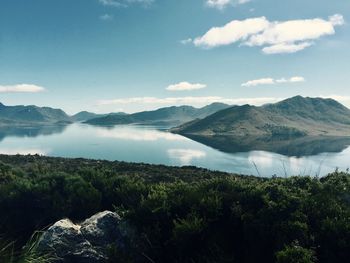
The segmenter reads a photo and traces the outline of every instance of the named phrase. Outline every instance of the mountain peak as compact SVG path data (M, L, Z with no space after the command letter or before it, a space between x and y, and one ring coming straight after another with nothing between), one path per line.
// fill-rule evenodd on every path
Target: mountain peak
M302 95L298 95L290 98L288 98L277 103L275 104L280 104L293 103L297 103L306 102L314 99L312 98L306 97L300 96Z
M305 109L309 108L308 109L312 108L321 110L322 109L326 107L329 107L334 109L343 110L348 110L346 107L337 101L333 99L329 98L322 98L318 97L314 98L308 97L304 97L299 95L291 98L289 98L275 104L271 104L264 106L267 108L291 109L293 109L294 108L299 111Z

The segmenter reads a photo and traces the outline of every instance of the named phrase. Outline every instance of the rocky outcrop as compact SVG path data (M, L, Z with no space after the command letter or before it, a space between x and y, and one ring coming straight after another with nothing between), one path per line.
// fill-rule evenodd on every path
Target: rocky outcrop
M53 256L57 260L54 262L75 263L87 263L106 262L108 259L108 249L112 246L116 247L119 249L126 249L126 242L128 233L126 225L121 219L118 214L109 211L105 211L97 214L79 224L74 223L68 219L64 219L57 222L46 231L39 240L38 247L38 253L47 253Z

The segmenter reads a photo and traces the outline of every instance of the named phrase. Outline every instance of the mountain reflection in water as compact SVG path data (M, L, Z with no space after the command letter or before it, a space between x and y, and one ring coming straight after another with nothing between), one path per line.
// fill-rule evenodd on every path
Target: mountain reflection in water
M0 141L4 140L7 137L32 137L34 138L42 135L45 136L63 133L64 131L67 127L66 125L54 125L50 126L38 126L22 127L24 126L16 127L8 127L10 126L2 127L0 129Z
M292 139L287 139L275 137L264 138L258 137L241 137L219 136L205 136L187 135L188 138L226 153L233 153L255 151L265 151L272 152L287 156L294 156L298 157L316 155L322 153L339 153L346 149L350 144L350 137L304 137Z
M65 126L9 127L0 129L0 154L37 154L61 157L101 159L175 166L191 165L210 169L249 175L259 175L268 177L275 174L280 176L291 175L324 175L337 169L344 170L348 168L348 161L350 157L350 137L340 138L318 137L312 138L306 137L289 140L278 138L256 138L208 137L191 136L190 138L167 132L167 127L151 126L123 125L111 127L98 127L81 124L74 124Z

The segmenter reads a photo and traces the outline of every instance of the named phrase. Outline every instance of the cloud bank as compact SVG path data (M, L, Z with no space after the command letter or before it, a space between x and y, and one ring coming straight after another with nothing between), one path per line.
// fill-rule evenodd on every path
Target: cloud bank
M214 27L209 30L203 35L196 38L192 41L195 46L206 48L212 48L229 45L236 43L245 46L262 48L263 53L268 54L293 53L303 50L308 47L314 45L315 41L324 36L335 34L335 27L344 25L345 22L343 16L339 14L335 14L326 20L319 18L301 20L277 21L271 22L265 17L251 18L243 20L234 20L221 27Z
M37 93L45 91L46 90L42 87L36 85L30 84L19 84L17 85L0 85L0 93Z
M196 83L194 84L187 82L180 82L180 83L169 85L166 89L166 90L171 91L187 91L203 89L204 88L208 86L205 84Z
M264 78L253 80L251 80L241 84L241 86L246 87L252 87L262 85L272 85L279 84L292 83L305 82L305 78L304 77L296 76L288 79L284 78L277 79L271 78Z

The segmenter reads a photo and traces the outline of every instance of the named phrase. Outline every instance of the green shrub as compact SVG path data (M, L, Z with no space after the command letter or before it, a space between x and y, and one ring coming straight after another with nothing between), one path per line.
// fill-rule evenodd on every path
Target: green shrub
M316 262L347 262L350 256L350 174L337 172L322 178L303 177L275 178L269 179L234 175L188 167L179 168L162 166L76 159L51 158L34 156L0 156L0 185L0 232L6 242L1 246L0 262L6 262L3 258L19 253L35 231L44 229L58 220L67 217L73 220L84 219L99 211L116 209L136 230L132 254L126 254L118 248L111 248L111 262L132 261L132 256L137 255L141 262L270 262Z

